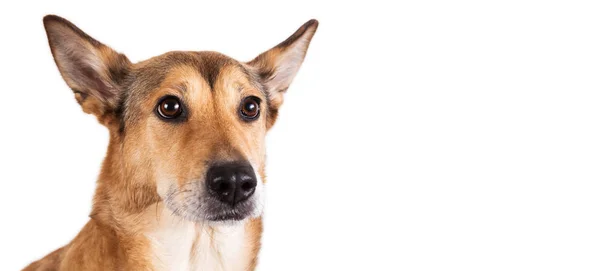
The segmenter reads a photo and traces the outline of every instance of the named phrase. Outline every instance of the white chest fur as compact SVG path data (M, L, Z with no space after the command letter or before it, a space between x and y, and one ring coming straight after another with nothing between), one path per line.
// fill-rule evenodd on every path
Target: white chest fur
M145 235L151 242L151 258L155 270L185 271L208 270L216 270L231 271L247 269L249 257L247 246L247 238L244 223L239 223L224 225L202 225L186 221L171 215L165 210L161 215L155 229Z

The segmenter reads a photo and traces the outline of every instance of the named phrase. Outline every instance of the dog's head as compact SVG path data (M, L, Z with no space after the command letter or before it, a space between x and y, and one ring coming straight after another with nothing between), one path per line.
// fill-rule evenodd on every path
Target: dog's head
M150 187L151 195L139 195L139 191L131 191L131 197L156 197L175 213L192 221L216 221L239 220L261 214L265 159L265 134L274 123L285 92L299 69L318 24L316 20L308 21L286 40L249 62L240 62L216 52L171 52L134 64L124 56L92 38L68 21L59 17L50 15L43 18L52 53L61 74L85 112L93 114L110 130L112 145L116 145L117 152L108 154L120 157L112 160L113 174L119 174L124 181L131 182L127 187L134 190L138 187Z

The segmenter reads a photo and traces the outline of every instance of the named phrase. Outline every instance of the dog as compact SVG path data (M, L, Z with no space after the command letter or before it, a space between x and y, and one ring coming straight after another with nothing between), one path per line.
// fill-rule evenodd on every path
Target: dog
M85 113L93 114L109 131L109 146L98 178L89 221L71 242L28 266L23 270L252 270L256 267L262 231L262 211L264 203L265 165L265 135L275 122L285 93L299 69L318 26L318 20L310 20L284 41L249 62L241 62L216 52L194 52L174 51L134 64L124 55L96 40L65 19L54 15L47 15L43 20L51 51L59 71Z

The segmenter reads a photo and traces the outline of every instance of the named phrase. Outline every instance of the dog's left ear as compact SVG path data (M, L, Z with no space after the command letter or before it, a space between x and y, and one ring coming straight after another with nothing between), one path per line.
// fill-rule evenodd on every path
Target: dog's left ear
M318 24L318 20L312 19L303 25L290 37L273 48L263 53L248 63L251 66L255 69L262 83L265 87L268 95L269 103L268 127L270 128L274 123L276 119L278 110L283 101L283 96L297 73L303 61L312 38L317 30Z
M63 78L74 93L76 100L81 106L84 112L94 114L100 122L108 127L115 122L121 95L123 91L123 81L129 72L132 63L126 57L94 39L65 19L54 15L47 15L43 20L49 43L54 59Z

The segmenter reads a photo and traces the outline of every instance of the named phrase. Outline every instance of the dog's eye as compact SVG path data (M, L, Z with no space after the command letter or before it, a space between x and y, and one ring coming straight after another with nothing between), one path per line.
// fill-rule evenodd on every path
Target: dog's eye
M244 120L255 120L259 116L260 110L260 99L254 96L250 96L243 99L241 104L240 107L240 112Z
M180 101L177 97L173 96L167 96L160 100L160 101L158 105L157 106L157 111L162 118L167 119L174 119L180 116L182 112L182 106Z

